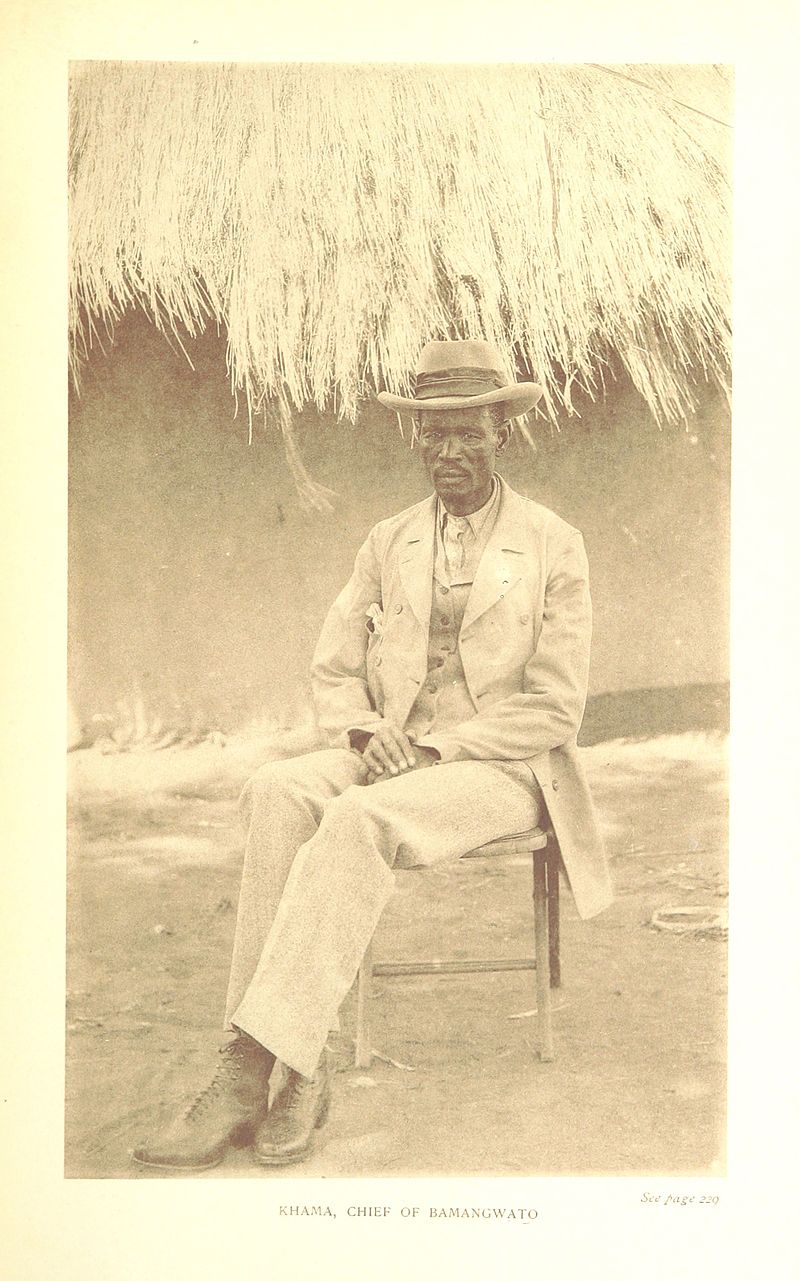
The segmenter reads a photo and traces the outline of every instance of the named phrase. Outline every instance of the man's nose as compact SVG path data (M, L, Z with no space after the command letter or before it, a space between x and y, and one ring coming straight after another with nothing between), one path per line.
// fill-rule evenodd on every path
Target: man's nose
M446 436L441 444L440 453L440 458L451 459L460 457L462 452L462 443L459 437L455 436Z

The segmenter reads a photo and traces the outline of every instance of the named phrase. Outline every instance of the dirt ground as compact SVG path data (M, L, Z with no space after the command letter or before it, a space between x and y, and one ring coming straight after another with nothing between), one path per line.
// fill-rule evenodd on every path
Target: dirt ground
M203 1178L242 1177L722 1173L725 1159L726 767L724 737L698 733L587 747L585 757L607 837L618 898L610 909L591 921L579 920L568 892L562 898L563 987L556 993L556 1060L545 1065L537 1060L533 976L527 972L376 979L373 1046L382 1055L367 1072L353 1068L353 994L342 1011L342 1031L332 1042L337 1070L330 1118L318 1148L304 1164L276 1172L260 1169L239 1149ZM235 797L257 746L225 757L222 746L201 751L157 754L146 763L100 762L93 752L75 753L69 847L66 1174L85 1178L164 1177L131 1164L130 1149L207 1079L219 1040L242 852ZM376 940L376 959L519 955L533 948L529 861L512 858L400 873ZM666 932L650 923L657 909L703 907L720 916L717 925L690 933Z

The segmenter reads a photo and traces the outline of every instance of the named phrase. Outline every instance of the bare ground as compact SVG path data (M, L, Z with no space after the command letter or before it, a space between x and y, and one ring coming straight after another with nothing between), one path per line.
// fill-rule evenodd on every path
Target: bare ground
M718 735L685 734L646 741L601 743L586 749L586 759L608 838L618 898L609 910L587 923L578 919L568 894L563 895L562 950L564 985L556 995L556 1061L545 1065L536 1058L535 997L530 973L376 979L374 1046L384 1057L366 1073L352 1067L353 997L345 1006L335 1049L334 1101L323 1142L303 1165L269 1173L253 1165L246 1150L233 1151L222 1166L200 1177L233 1177L718 1173L724 1169L725 1087L725 929L677 935L652 927L653 912L666 907L726 908L726 776L724 739ZM230 753L218 746L124 761L77 753L69 858L66 1174L86 1178L162 1177L131 1165L130 1148L208 1078L218 1042L242 851L234 797L260 749L253 743ZM397 875L397 891L379 928L377 958L520 955L533 946L529 863L511 857L488 864L476 861Z

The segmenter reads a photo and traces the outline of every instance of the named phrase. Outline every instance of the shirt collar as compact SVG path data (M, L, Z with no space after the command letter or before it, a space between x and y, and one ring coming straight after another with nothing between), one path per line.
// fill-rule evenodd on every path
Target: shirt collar
M500 491L496 474L493 478L493 486L491 494L484 505L464 518L457 518L466 520L473 534L477 538L487 519ZM447 522L448 513L441 499L438 497L438 527L443 535Z

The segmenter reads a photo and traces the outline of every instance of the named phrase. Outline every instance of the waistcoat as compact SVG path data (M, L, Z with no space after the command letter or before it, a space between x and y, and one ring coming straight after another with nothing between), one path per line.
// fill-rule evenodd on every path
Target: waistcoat
M469 693L458 647L458 638L472 586L472 582L449 584L443 541L437 534L435 541L431 612L428 639L427 675L412 707L404 728L406 734L414 741L431 732L442 731L473 717L476 709ZM491 517L484 525L477 540L473 565L475 571L492 530L496 516L496 505Z

